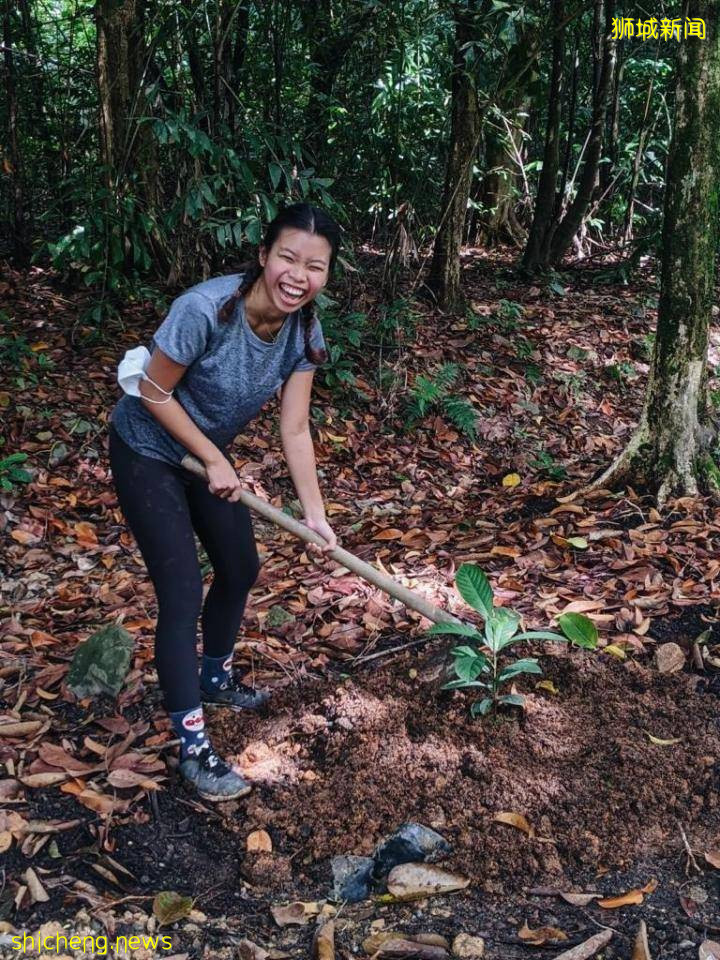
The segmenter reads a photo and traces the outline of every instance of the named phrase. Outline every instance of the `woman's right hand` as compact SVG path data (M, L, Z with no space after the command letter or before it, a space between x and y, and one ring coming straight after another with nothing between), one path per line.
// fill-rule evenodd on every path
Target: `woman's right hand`
M227 459L223 457L205 464L208 477L208 485L210 492L231 502L237 502L243 487L233 467Z

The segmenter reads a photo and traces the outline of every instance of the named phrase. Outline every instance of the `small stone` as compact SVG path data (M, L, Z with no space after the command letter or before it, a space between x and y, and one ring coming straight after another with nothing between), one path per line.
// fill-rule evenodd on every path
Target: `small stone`
M685 664L685 655L681 647L677 644L673 642L663 643L656 651L655 658L656 666L659 672L664 675L672 674L681 671Z
M375 867L374 874L376 878L383 877L398 864L421 862L432 862L450 854L453 850L449 843L436 831L417 823L408 822L401 825L393 834L381 841L374 854Z
M374 862L373 858L353 856L337 856L331 859L331 865L333 876L333 899L337 901L347 901L353 903L363 900L369 895Z
M457 957L464 958L467 960L479 960L484 957L485 944L482 938L462 933L456 936L453 942L452 947L453 954Z

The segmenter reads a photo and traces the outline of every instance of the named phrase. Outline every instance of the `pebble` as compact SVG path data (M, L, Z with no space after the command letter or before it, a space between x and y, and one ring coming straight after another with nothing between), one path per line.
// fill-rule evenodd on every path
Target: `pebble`
M657 648L655 655L655 663L658 670L661 674L668 675L678 672L683 669L685 662L685 655L681 647L677 644L673 642L669 642L663 644Z
M480 960L484 957L485 947L483 939L479 937L468 935L470 934L462 933L456 936L453 942L452 947L453 954L457 957L467 960Z
M337 856L331 859L331 867L333 875L333 899L340 901L344 900L353 903L366 899L369 894L374 863L373 858L353 856Z
M392 868L400 864L415 862L432 862L452 853L452 847L439 833L421 824L410 822L403 824L392 834L381 841L374 854L375 867L374 874L377 879L389 873Z

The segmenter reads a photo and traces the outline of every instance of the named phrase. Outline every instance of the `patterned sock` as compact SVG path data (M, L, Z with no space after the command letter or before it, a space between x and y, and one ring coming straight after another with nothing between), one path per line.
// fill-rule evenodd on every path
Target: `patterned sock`
M219 688L231 676L233 655L231 651L231 653L221 657L210 657L203 654L200 678L200 683L202 688L209 692Z
M204 730L204 716L202 706L169 713L173 728L180 740L180 761L184 760L188 756L193 756L201 749L209 745Z

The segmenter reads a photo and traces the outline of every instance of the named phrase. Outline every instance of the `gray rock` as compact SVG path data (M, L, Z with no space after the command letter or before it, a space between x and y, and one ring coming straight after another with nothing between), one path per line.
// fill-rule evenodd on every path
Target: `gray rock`
M452 853L452 847L439 833L418 823L408 822L400 826L397 830L378 845L374 854L374 877L379 878L386 876L393 867L403 863L426 862L434 862Z
M335 901L359 902L367 898L370 892L370 888L374 863L373 858L354 856L337 856L331 859L331 865L333 876L333 887L332 896Z

